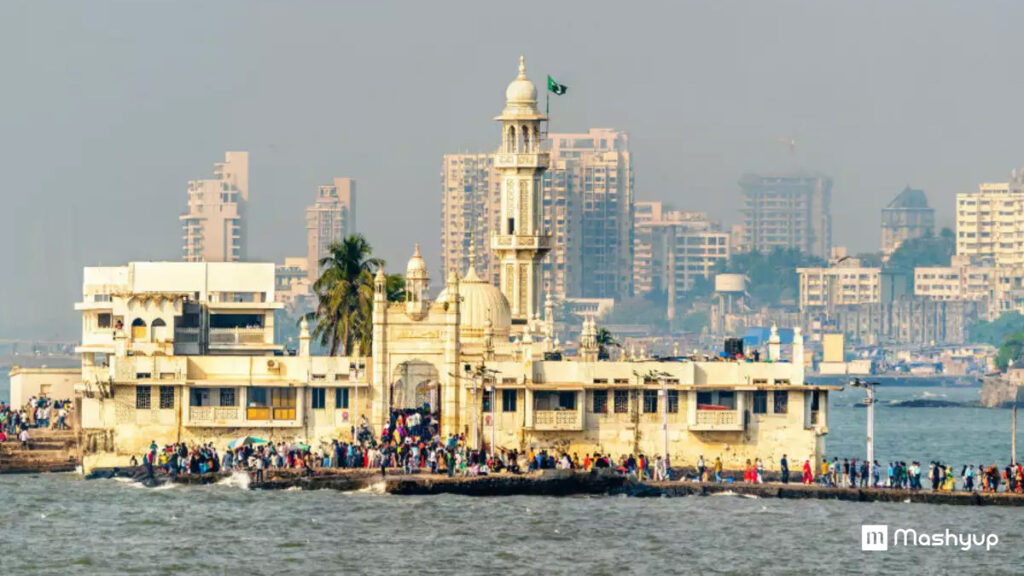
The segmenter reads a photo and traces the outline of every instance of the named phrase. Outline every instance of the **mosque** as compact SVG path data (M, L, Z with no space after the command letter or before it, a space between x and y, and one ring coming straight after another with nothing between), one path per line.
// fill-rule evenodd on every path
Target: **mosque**
M356 425L365 420L378 434L396 410L430 406L440 421L442 435L464 434L471 445L509 450L546 449L579 453L668 455L673 464L695 463L698 457L721 457L727 467L741 467L746 459L761 458L771 470L785 453L791 461L821 462L828 423L828 387L804 382L803 340L797 328L786 358L775 329L758 361L675 357L663 360L642 358L600 359L595 320L585 318L575 355L569 356L554 335L553 303L540 287L540 262L552 245L541 220L541 178L550 161L541 144L546 115L537 109L537 92L520 57L518 74L506 90L506 103L500 115L501 141L493 161L501 180L500 230L487 245L500 264L499 287L481 278L475 269L475 244L464 274L450 273L437 297L432 300L428 267L417 247L407 265L405 302L387 302L384 270L379 270L374 283L372 347L370 358L312 356L308 326L303 322L297 354L287 355L273 337L274 301L273 264L232 263L134 262L122 267L86 267L82 301L75 305L83 316L81 384L76 385L76 408L86 438L87 466L112 465L145 449L151 441L213 442L219 446L242 435L311 443L350 438Z

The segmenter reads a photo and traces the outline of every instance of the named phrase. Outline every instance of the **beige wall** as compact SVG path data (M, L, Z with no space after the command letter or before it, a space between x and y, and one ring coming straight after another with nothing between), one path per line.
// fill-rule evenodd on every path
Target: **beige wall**
M45 368L31 369L14 366L10 373L10 402L12 406L24 406L32 396L38 397L45 391L48 398L61 400L72 399L74 395L74 387L81 379L81 369L55 369Z

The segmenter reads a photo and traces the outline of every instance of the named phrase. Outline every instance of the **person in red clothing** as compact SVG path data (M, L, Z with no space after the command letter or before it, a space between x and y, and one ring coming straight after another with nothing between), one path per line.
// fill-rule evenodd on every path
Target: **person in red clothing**
M813 476L812 472L811 467L808 460L805 460L803 467L803 484L810 485L813 481Z

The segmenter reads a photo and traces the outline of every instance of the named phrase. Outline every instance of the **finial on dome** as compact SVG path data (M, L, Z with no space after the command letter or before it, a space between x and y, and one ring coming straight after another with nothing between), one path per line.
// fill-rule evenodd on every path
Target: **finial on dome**
M414 244L414 257L419 257L421 256L420 251L420 246L418 242Z
M524 55L520 55L519 61L519 65L518 69L519 73L518 78L522 79L526 79L525 68L525 59Z
M475 237L471 235L470 242L468 250L468 267L471 269L475 269L476 254L475 241Z

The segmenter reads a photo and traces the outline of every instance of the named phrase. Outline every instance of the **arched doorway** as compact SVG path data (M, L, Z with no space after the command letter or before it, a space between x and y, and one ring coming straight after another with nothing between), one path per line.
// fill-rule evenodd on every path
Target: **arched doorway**
M431 364L425 361L413 360L399 364L393 371L395 379L390 386L389 406L391 411L390 422L393 427L399 414L409 416L415 413L420 414L417 418L424 426L416 431L422 434L430 430L435 430L440 421L440 383L438 370Z

